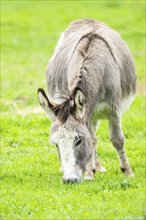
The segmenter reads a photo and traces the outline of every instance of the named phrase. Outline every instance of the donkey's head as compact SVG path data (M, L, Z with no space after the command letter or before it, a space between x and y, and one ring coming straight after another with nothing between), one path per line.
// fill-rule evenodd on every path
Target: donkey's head
M93 151L92 140L86 124L84 119L85 105L86 101L83 92L79 89L76 88L69 97L64 100L61 104L56 104L49 100L44 90L42 89L38 89L38 96L40 103L42 107L50 118L52 119L53 123L51 127L50 137L52 142L57 146L62 167L64 172L63 181L66 182L73 182L81 180L82 174L93 155Z

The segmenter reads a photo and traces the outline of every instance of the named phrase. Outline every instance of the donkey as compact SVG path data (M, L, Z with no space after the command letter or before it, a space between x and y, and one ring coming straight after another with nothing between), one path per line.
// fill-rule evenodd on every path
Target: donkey
M78 182L81 180L83 172L85 172L84 179L93 180L95 171L104 172L107 170L100 164L96 150L96 128L100 119L107 119L109 122L109 133L111 141L118 154L121 170L127 176L134 176L129 164L124 147L124 137L121 126L121 120L122 112L128 108L132 102L134 98L136 90L136 74L134 62L131 54L125 42L121 39L120 35L103 23L93 19L83 19L78 21L74 21L61 36L54 53L49 62L46 74L48 93L48 97L43 89L38 89L38 96L40 104L52 121L51 131L50 132L51 142L57 146L62 167L64 173L63 182L67 183Z

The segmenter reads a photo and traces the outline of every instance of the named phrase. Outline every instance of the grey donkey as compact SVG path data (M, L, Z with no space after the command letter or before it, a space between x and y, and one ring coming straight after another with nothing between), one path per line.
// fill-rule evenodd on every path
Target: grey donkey
M72 182L80 182L83 172L85 172L84 179L93 180L95 171L102 172L107 171L101 165L98 158L96 150L96 130L99 120L106 119L109 121L109 133L111 141L118 154L121 170L127 176L134 176L129 164L124 147L124 137L121 126L121 118L123 111L129 107L134 98L136 90L136 74L134 62L131 54L125 42L121 39L120 35L103 23L93 19L83 19L78 21L74 21L62 34L54 53L49 62L46 74L48 92L48 96L43 89L38 89L38 96L40 104L52 121L50 134L51 142L55 144L58 150L62 168L64 173L63 178L63 182L67 183Z

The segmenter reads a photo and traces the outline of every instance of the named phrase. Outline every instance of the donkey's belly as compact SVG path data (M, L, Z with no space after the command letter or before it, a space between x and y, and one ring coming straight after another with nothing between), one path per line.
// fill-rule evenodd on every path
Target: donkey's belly
M101 102L97 104L94 111L92 118L93 121L101 119L109 119L112 113L113 113L113 108L112 110L109 104L110 103L105 102ZM136 95L132 94L122 100L121 103L121 105L119 106L119 110L122 114L124 112L129 108L133 101L135 97L135 96Z
M122 100L121 104L120 109L122 113L124 112L129 108L133 101L135 97L135 94L132 94Z
M99 105L96 105L92 118L93 121L101 119L108 119L110 115L111 109L110 110L110 105L108 103L104 102L100 102L100 103L97 104Z

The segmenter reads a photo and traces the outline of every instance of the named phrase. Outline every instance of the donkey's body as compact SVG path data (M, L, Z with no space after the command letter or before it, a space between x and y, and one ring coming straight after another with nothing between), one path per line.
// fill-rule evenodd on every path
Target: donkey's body
M72 23L70 26L61 37L59 43L53 56L50 60L47 71L47 83L49 96L54 100L56 95L60 94L67 97L74 84L76 85L79 76L83 77L82 78L81 88L86 97L87 113L86 117L88 121L95 110L95 105L100 105L104 103L106 108L108 105L109 107L116 106L120 111L122 101L136 93L135 92L135 70L133 60L129 51L126 45L118 34L114 31L100 22L93 20L83 20Z
M78 89L81 90L85 98L85 104L81 113L81 120L86 124L88 132L85 132L86 135L89 131L95 151L96 138L95 134L96 126L99 119L108 119L109 121L110 138L119 155L121 164L121 168L126 175L132 175L132 173L124 149L124 140L121 128L120 121L122 111L130 105L134 97L136 85L136 77L134 63L130 52L125 43L117 33L102 23L91 19L85 19L79 21L73 22L69 27L62 35L54 54L50 60L46 74L47 78L47 83L49 98L57 104L53 107L55 115L60 118L52 130L57 129L57 127L61 122L63 126L69 127L67 129L72 131L72 126L78 126L77 122L70 123L72 117L76 118L77 111L80 115L80 108L76 110L75 107L77 103L71 108L70 102L65 100L72 100L72 93ZM100 165L97 157L95 153L93 153L94 161L90 162L86 167L87 178L93 177L92 169L96 168L97 171L104 171L104 168ZM92 147L88 150L91 151Z

